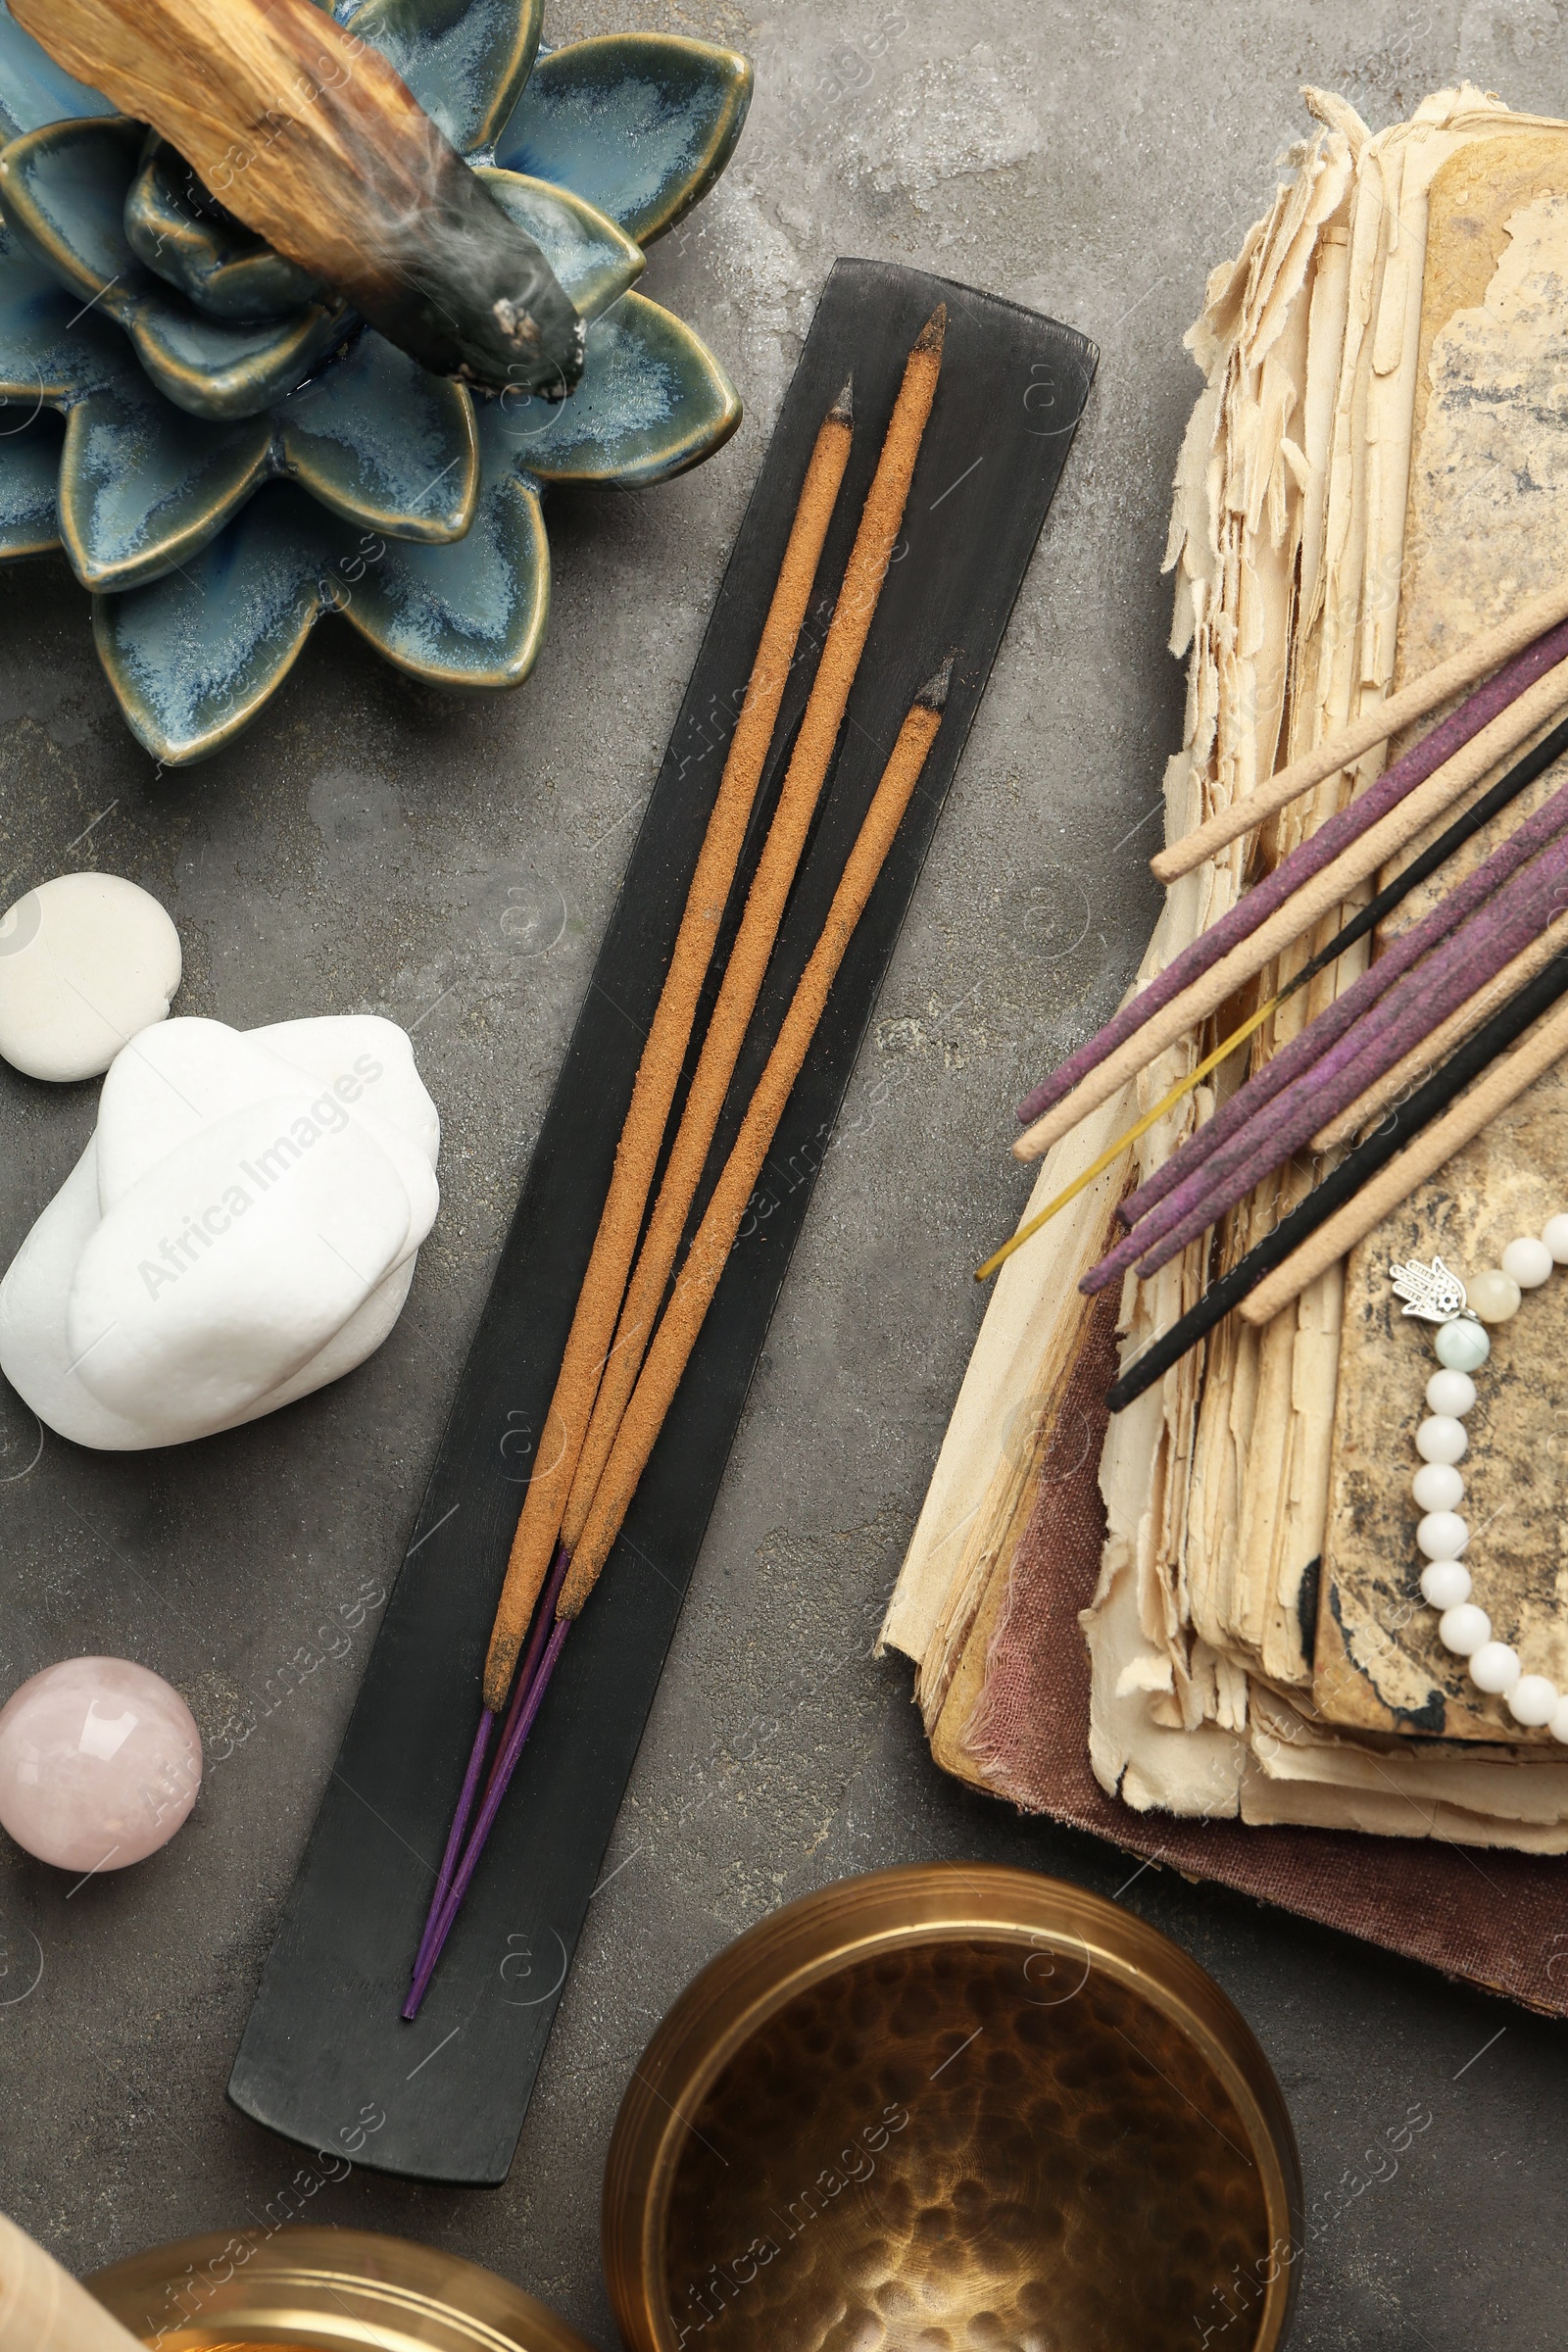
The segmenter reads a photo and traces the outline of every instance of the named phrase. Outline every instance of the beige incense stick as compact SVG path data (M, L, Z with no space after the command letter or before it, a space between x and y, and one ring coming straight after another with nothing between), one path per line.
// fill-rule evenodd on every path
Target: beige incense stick
M1248 1323L1262 1326L1350 1250L1514 1100L1568 1053L1568 1004L1560 1004L1516 1050L1496 1062L1445 1116L1424 1131L1241 1302L1240 1313Z
M494 1712L504 1706L523 1636L548 1568L620 1303L701 993L738 862L852 443L851 388L847 384L819 429L662 989L638 1067L610 1186L514 1539L486 1664L484 1704Z
M946 317L945 305L930 319L910 355L875 480L872 485L807 712L708 1031L652 1218L632 1276L561 1528L566 1549L574 1551L637 1376L682 1238L844 717L847 701L902 523L908 488L940 370Z
M643 1367L591 1503L557 1608L559 1619L578 1615L609 1556L691 1354L782 1116L821 1017L834 977L888 855L940 727L952 661L909 709L838 886L820 938L803 974Z
M1471 999L1421 1041L1390 1070L1311 1140L1310 1150L1319 1153L1349 1141L1409 1093L1568 945L1568 916L1556 921Z
M1464 747L1200 977L1106 1056L1076 1088L1023 1133L1011 1147L1016 1157L1031 1161L1155 1059L1159 1054L1224 1004L1245 981L1340 905L1356 885L1378 870L1502 758L1568 702L1567 660L1540 679Z
M140 2352L140 2343L40 2246L4 2216L0 2216L0 2352Z
M1278 809L1500 665L1568 615L1568 584L1525 602L1508 619L1486 631L1352 721L1328 741L1267 779L1151 859L1152 873L1164 884L1175 881L1241 835L1257 827Z

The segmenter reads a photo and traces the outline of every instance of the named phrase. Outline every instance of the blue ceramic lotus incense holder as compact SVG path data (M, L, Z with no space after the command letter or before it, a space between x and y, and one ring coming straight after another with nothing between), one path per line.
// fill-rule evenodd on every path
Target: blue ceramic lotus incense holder
M0 3L0 561L61 548L92 598L94 642L132 731L160 761L188 764L231 741L280 686L319 613L336 610L390 662L423 679L458 687L517 685L535 662L549 614L550 564L540 494L552 482L646 487L701 463L732 434L742 410L723 369L680 319L633 291L648 245L696 204L728 163L751 98L748 61L705 42L658 34L609 34L539 54L539 0L336 0L335 17L385 54L430 117L540 246L587 326L585 372L570 398L484 397L427 372L233 218L173 150L56 67Z

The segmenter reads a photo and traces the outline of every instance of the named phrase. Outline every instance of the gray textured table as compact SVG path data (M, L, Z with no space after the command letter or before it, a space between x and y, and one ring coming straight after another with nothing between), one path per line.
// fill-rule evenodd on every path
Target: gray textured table
M737 440L699 474L646 496L554 500L555 619L536 676L514 699L452 703L395 676L339 627L321 630L272 712L234 750L194 772L157 776L123 732L89 646L84 599L53 561L0 572L0 879L4 895L87 860L146 882L179 921L189 960L180 1008L247 1026L307 1011L380 1010L410 1026L445 1122L442 1212L393 1341L351 1381L246 1432L160 1456L95 1457L38 1440L32 1418L0 1393L0 1692L54 1659L91 1648L144 1658L182 1689L206 1728L252 1704L258 1729L210 1778L190 1827L153 1863L81 1888L0 1852L0 1911L24 1998L0 2008L0 2203L80 2271L159 2239L264 2216L301 2158L227 2107L221 2086L365 1654L290 1673L325 1611L383 1581L403 1543L500 1237L778 398L831 258L840 251L900 257L1050 310L1102 345L1100 381L946 815L849 1102L852 1132L824 1168L507 2188L490 2195L428 2192L358 2173L318 2191L308 2218L421 2235L497 2267L610 2343L597 2259L597 2180L622 2083L662 2010L703 1960L775 1903L849 1871L923 1856L984 1856L1054 1870L1124 1898L1191 1948L1241 2003L1286 2084L1317 2211L1297 2341L1307 2352L1560 2347L1566 2264L1559 2153L1568 2114L1559 2032L1347 1941L1149 1869L967 1795L930 1766L901 1661L868 1653L978 1322L970 1266L1008 1222L1027 1180L1004 1151L1015 1094L1116 998L1145 941L1154 903L1142 858L1180 705L1158 567L1174 456L1198 379L1179 347L1211 263L1234 249L1302 121L1298 82L1341 88L1378 125L1461 74L1544 113L1565 108L1563 12L1548 0L854 0L749 16L725 0L547 19L547 38L641 23L710 33L756 56L760 92L735 164L713 197L655 254L646 289L689 316L729 366L750 410ZM90 1131L94 1089L50 1090L0 1072L0 1248L8 1256ZM1351 2194L1360 2153L1419 2100L1435 2117L1395 2179Z

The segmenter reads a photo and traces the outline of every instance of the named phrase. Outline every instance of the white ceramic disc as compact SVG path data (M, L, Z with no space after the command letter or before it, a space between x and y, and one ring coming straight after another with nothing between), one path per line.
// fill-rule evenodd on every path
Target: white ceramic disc
M158 901L128 880L108 874L79 873L56 877L24 896L0 916L0 1056L33 1078L64 1082L101 1075L130 1038L166 1018L181 976L181 950L174 924Z

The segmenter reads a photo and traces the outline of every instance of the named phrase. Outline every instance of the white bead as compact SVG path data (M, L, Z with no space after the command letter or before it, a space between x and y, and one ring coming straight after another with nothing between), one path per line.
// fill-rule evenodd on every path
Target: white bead
M1552 1721L1559 1703L1559 1692L1549 1679L1539 1675L1528 1675L1521 1678L1507 1696L1507 1704L1516 1721L1529 1728L1542 1728Z
M1520 1237L1509 1244L1501 1253L1501 1270L1523 1290L1531 1290L1546 1283L1552 1271L1554 1261L1550 1249L1544 1241L1534 1237Z
M1425 1399L1430 1412L1441 1417L1463 1418L1475 1405L1477 1398L1476 1383L1463 1371L1441 1369L1426 1383Z
M1421 1575L1420 1584L1423 1594L1429 1603L1440 1610L1446 1611L1469 1599L1472 1589L1472 1580L1468 1569L1457 1559L1431 1562Z
M1439 1637L1445 1647L1456 1654L1466 1656L1480 1650L1491 1638L1491 1622L1485 1611L1474 1603L1466 1602L1446 1610L1439 1623Z
M1434 1350L1443 1366L1471 1374L1487 1361L1491 1351L1490 1337L1479 1323L1463 1318L1439 1327L1434 1338Z
M1549 1728L1554 1740L1568 1744L1568 1695L1561 1697L1551 1719Z
M1543 1229L1542 1239L1558 1264L1568 1263L1568 1214L1558 1214L1551 1218Z
M1520 1679L1521 1666L1517 1651L1509 1645L1496 1641L1489 1641L1470 1656L1468 1672L1476 1688L1489 1694L1499 1695L1509 1692Z
M1429 1462L1416 1472L1410 1485L1414 1500L1424 1512L1454 1510L1464 1496L1464 1482L1458 1470L1446 1463Z
M1417 1547L1430 1560L1444 1560L1457 1558L1466 1546L1470 1531L1466 1520L1448 1509L1426 1513L1418 1523L1416 1531Z
M1504 1324L1518 1311L1522 1294L1518 1283L1508 1274L1498 1269L1483 1269L1470 1278L1466 1285L1468 1304L1485 1325Z
M1468 1436L1462 1422L1455 1417L1444 1414L1435 1414L1421 1421L1414 1436L1417 1450L1425 1461L1455 1465L1465 1454L1468 1445Z

